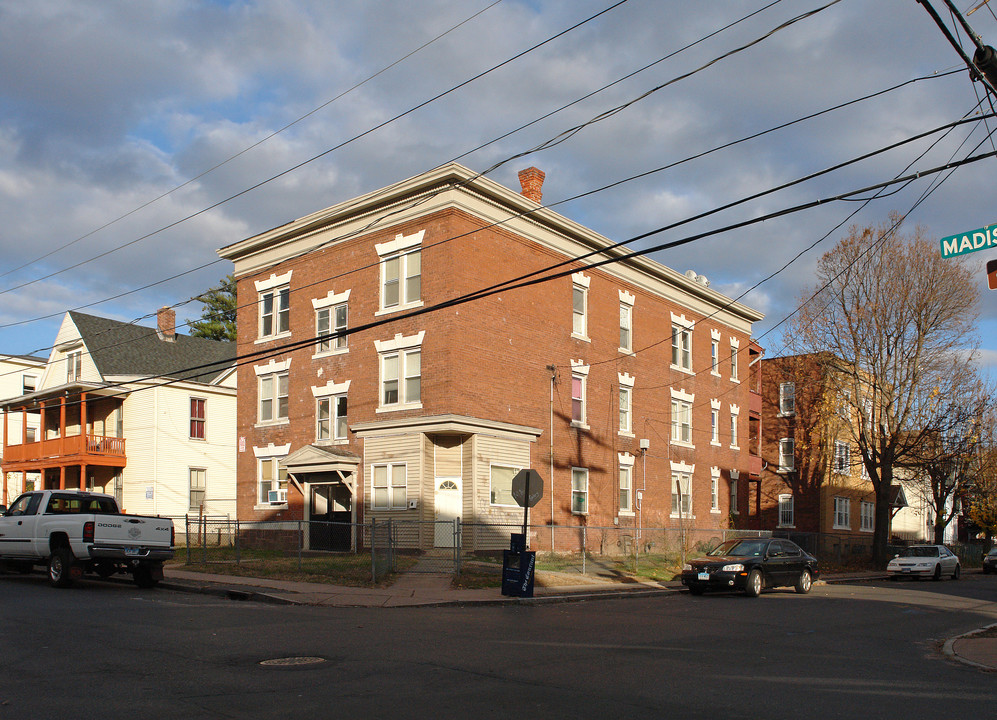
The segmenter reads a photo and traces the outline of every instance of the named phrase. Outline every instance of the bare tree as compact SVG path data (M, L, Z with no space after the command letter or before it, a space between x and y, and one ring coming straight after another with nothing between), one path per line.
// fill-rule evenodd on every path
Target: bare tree
M960 510L958 500L965 496L976 477L981 425L991 403L992 389L982 382L973 363L960 356L954 356L948 369L937 378L937 384L920 405L921 430L918 441L898 463L914 481L911 485L932 513L934 542L943 543L945 530Z
M982 531L986 536L988 543L997 535L997 411L991 404L979 428L980 434L976 449L976 459L974 463L973 478L966 492L967 515Z
M838 400L850 408L852 438L872 483L876 498L873 556L876 563L886 563L890 525L890 493L898 463L923 439L925 401L942 369L969 345L975 348L977 290L964 266L958 261L942 260L937 246L920 227L907 236L898 232L903 218L895 214L880 227L855 228L818 262L816 291L803 293L804 305L785 334L800 352L820 352L835 368L827 377L837 385Z

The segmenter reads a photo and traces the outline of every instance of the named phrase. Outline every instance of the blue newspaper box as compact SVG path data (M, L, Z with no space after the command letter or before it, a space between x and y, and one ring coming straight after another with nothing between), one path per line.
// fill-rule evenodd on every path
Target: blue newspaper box
M523 534L512 534L510 545L512 549L503 551L502 587L501 591L503 595L515 597L533 597L534 593L535 557L535 551L525 551L525 538Z

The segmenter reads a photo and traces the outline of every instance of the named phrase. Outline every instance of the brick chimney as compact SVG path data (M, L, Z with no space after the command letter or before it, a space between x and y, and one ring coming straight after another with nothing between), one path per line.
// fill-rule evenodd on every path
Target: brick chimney
M175 311L167 306L159 308L157 314L158 328L157 332L161 340L173 342L176 336L175 321Z
M521 194L539 204L541 203L542 197L542 187L545 177L544 172L535 167L530 167L519 172L518 175L522 188Z

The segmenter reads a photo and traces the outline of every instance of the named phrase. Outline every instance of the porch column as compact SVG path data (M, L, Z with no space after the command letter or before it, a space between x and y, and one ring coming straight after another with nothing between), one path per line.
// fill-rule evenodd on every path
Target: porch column
M22 445L27 445L28 415L27 410L23 407L21 411L22 431ZM38 440L42 440L39 437ZM6 439L6 432L5 437Z
M60 399L60 455L64 456L66 454L65 449L66 427L66 397L62 396Z
M87 406L86 393L80 393L80 418L82 442L81 453L87 453L89 449L87 419Z
M44 442L47 438L46 432L45 411L45 401L39 401L40 423L40 427L39 431L40 435L39 440ZM25 432L26 430L26 424L25 426Z
M87 489L86 475L87 469L87 464L81 464L80 469L80 474L79 489L82 491Z
M26 482L27 471L23 470L21 472L21 493L26 492L27 487ZM38 487L34 489L39 489Z
M66 490L66 467L61 465L60 470L60 477L59 490Z

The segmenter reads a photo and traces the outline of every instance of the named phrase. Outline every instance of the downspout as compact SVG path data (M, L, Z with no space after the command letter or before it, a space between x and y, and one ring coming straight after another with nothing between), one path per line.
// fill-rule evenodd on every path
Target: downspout
M549 486L551 509L550 527L551 529L551 540L550 551L554 551L554 515L555 509L553 477L554 479L554 455L553 432L553 417L554 389L556 382L556 374L557 370L556 365L551 364L545 368L551 372L549 410Z

